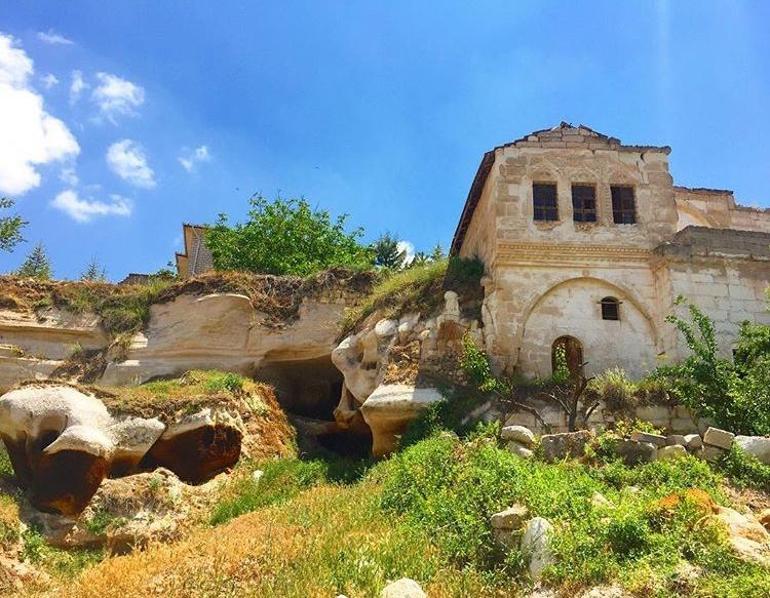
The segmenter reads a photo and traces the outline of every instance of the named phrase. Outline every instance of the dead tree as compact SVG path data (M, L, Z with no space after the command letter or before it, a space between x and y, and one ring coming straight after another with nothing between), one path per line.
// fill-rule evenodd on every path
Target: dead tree
M567 427L569 432L573 432L577 430L578 417L582 418L582 426L585 427L591 415L600 403L598 399L589 405L582 400L585 391L589 383L594 377L586 378L583 372L585 366L588 362L583 362L571 377L572 384L569 394L556 392L541 392L538 397L554 402L562 409L567 418Z

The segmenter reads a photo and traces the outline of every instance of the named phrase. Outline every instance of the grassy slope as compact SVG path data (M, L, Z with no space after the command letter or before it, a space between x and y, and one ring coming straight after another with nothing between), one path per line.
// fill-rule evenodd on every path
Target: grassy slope
M226 488L212 520L221 524L201 529L188 539L124 557L109 558L63 588L64 595L83 596L193 595L304 596L374 596L388 581L404 576L416 578L431 596L512 596L528 587L523 555L515 550L506 555L492 545L488 520L490 514L518 501L528 506L532 514L548 517L559 530L553 545L560 562L547 573L547 582L569 596L596 584L619 583L639 596L766 596L770 591L770 572L736 559L719 527L708 523L703 506L713 500L726 503L721 476L704 463L691 457L676 463L655 463L630 469L621 465L546 464L520 460L484 437L464 443L446 434L417 443L388 461L374 466L358 481L342 467L330 469L328 464L293 461L264 463L265 474L258 484L243 483L249 473ZM695 582L687 583L677 573L687 563L702 572ZM594 506L589 499L597 490L613 503L613 508ZM688 488L700 488L706 493L678 500Z

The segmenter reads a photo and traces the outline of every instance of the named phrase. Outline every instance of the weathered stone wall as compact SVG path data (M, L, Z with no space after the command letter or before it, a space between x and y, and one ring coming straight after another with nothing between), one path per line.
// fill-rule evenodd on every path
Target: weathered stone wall
M770 209L753 208L736 204L732 191L708 189L694 189L683 187L674 187L674 194L679 217L676 230L681 230L688 226L694 226L764 232L770 230Z

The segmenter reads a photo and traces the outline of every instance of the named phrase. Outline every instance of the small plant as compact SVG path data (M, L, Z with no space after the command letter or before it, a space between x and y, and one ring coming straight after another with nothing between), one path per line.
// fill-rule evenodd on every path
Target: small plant
M770 466L764 464L753 456L744 451L734 443L731 450L722 457L718 463L719 468L731 481L735 486L752 488L770 493Z
M212 394L220 392L227 392L235 394L243 390L244 378L237 374L230 372L226 372L224 373L216 374L211 376L205 385L206 391Z

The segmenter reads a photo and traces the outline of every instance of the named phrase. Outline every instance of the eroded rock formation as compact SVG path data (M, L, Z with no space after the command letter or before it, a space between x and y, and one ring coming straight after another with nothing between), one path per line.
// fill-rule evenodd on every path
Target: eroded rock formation
M61 385L27 385L0 396L0 435L6 447L19 482L28 489L32 504L40 510L72 516L83 511L105 477L118 477L162 467L169 469L186 482L199 484L237 463L241 451L242 423L237 415L208 408L178 421L165 424L158 419L111 414L103 402L94 395L71 386Z

